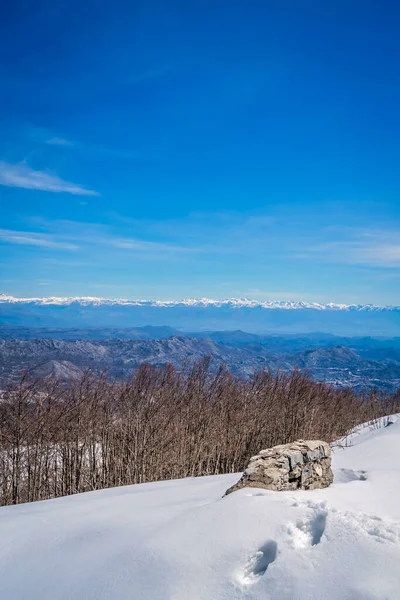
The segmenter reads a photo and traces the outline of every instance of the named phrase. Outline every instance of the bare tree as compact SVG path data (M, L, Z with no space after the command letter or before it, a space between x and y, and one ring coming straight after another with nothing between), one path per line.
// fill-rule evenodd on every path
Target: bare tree
M330 442L347 435L355 425L400 411L400 393L384 397L374 392L359 396L350 390L340 390L311 379L306 373L295 371L290 374L259 371L247 380L235 378L222 364L216 374L211 368L209 359L205 358L191 366L186 365L180 371L170 364L159 368L143 363L129 382L108 382L105 376L96 377L92 372L85 373L81 380L62 388L57 382L32 380L27 374L23 374L18 384L9 388L0 400L0 504L4 505L39 500L120 485L175 478L237 472L243 469L250 456L264 448L298 439L323 439Z

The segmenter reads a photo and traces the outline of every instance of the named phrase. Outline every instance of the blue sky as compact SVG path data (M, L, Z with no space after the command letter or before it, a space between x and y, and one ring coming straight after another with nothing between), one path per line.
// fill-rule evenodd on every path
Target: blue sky
M19 296L86 295L170 299L189 297L234 297L398 304L400 285L400 69L400 8L396 2L321 2L151 1L18 1L5 5L0 23L0 291Z

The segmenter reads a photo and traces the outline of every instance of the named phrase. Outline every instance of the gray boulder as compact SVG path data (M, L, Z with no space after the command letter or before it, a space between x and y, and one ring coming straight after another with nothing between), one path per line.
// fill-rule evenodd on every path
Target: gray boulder
M233 486L227 490L225 495L244 487L254 487L277 491L308 490L327 487L333 482L333 474L331 468L331 451L329 446L326 442L313 440L309 441L300 440L290 444L279 445L269 449L263 450L257 455L252 457L240 480Z

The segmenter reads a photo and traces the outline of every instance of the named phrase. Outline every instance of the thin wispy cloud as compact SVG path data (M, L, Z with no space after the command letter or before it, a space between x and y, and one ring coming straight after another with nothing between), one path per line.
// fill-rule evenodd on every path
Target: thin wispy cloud
M141 152L130 148L117 148L100 143L94 144L87 141L82 141L70 138L48 129L30 126L28 130L27 137L41 146L50 146L59 147L60 152L64 149L69 151L73 151L85 156L89 155L93 156L104 155L122 159L130 160L137 159L142 160L143 156Z
M70 139L63 135L60 135L55 132L43 127L37 127L33 125L29 125L27 128L26 136L31 140L39 144L44 144L56 146L62 146L71 147L76 146L76 142Z
M198 251L198 249L164 243L133 239L121 239L111 237L105 242L116 248L128 250L150 252L168 252L185 253Z
M153 258L159 260L175 254L183 255L195 252L199 249L158 241L153 241L136 237L124 236L116 232L112 228L96 223L91 223L63 220L49 221L38 218L30 218L31 226L47 231L36 233L22 231L0 230L0 239L13 243L39 245L67 250L84 249L88 254L91 248L98 252L98 247L108 247L109 252L115 251L121 253L139 255L143 258Z
M399 232L391 229L379 230L379 229L339 228L326 228L327 234L332 238L324 242L313 246L307 249L305 257L337 263L350 265L383 268L394 268L400 266L400 255Z
M113 215L114 219L121 223L121 227L131 227L133 231L145 231L148 237L168 237L172 244L195 249L204 256L208 254L222 259L224 255L248 255L265 264L277 259L309 261L315 263L343 264L376 268L392 268L400 266L400 253L399 232L389 228L375 229L365 229L357 227L330 226L320 227L298 219L277 217L267 214L243 215L228 212L209 214L192 214L180 219L159 221L155 220L142 221L133 219L125 219L119 215ZM311 246L309 240L316 240Z
M391 268L400 266L400 245L375 241L368 244L361 241L339 241L320 245L313 248L313 251L319 253L320 257L325 257L331 261L353 265L358 265Z
M69 242L60 241L45 233L41 233L0 229L0 241L4 243L42 247L52 249L58 249L72 251L79 249L77 245Z
M192 215L185 219L159 223L143 220L106 224L63 220L47 220L37 217L31 217L31 228L45 231L46 235L34 235L28 232L13 232L14 243L29 243L69 250L78 247L85 252L86 258L102 253L106 260L127 260L130 255L136 261L146 260L160 261L167 260L192 262L196 266L210 264L228 265L233 255L240 262L248 261L249 265L264 269L281 260L295 261L297 268L307 268L307 264L329 264L380 269L392 269L400 266L400 249L397 232L388 229L364 230L360 228L337 228L328 226L318 232L311 228L296 236L296 224L274 219L267 215L248 215L241 218L233 214L220 214L212 220L211 215ZM312 238L317 238L318 243L310 244Z
M11 187L28 189L45 191L59 193L68 193L73 195L94 196L99 196L99 193L93 190L87 189L78 184L63 180L56 175L43 171L37 171L32 169L25 163L11 164L0 160L0 185Z
M111 218L118 223L120 228L130 229L133 233L138 232L145 232L146 237L167 240L169 245L173 245L192 252L196 251L205 254L215 255L219 254L232 255L255 252L259 255L266 247L270 252L272 237L277 226L275 218L270 215L241 215L232 211L217 213L193 213L181 218L164 220L142 220L126 218L111 212Z
M64 146L73 146L74 142L68 140L60 137L52 137L52 138L45 140L45 143L49 145Z

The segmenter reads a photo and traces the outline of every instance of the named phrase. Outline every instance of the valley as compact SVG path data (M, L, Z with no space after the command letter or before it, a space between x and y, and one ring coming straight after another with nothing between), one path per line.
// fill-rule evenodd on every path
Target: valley
M22 371L28 370L33 377L41 378L53 376L64 382L79 379L85 370L90 369L97 373L104 372L108 378L125 380L129 378L141 363L146 362L158 366L170 363L183 370L204 356L210 357L212 370L216 371L222 363L237 377L249 377L255 371L263 369L288 373L295 369L306 371L315 379L329 383L337 387L350 387L357 392L375 388L382 391L393 392L400 386L400 339L344 338L321 334L298 336L273 336L249 334L239 331L203 332L183 334L167 328L142 327L128 330L99 328L91 329L65 329L13 327L1 327L0 332L0 383L3 387L11 380L16 380Z

